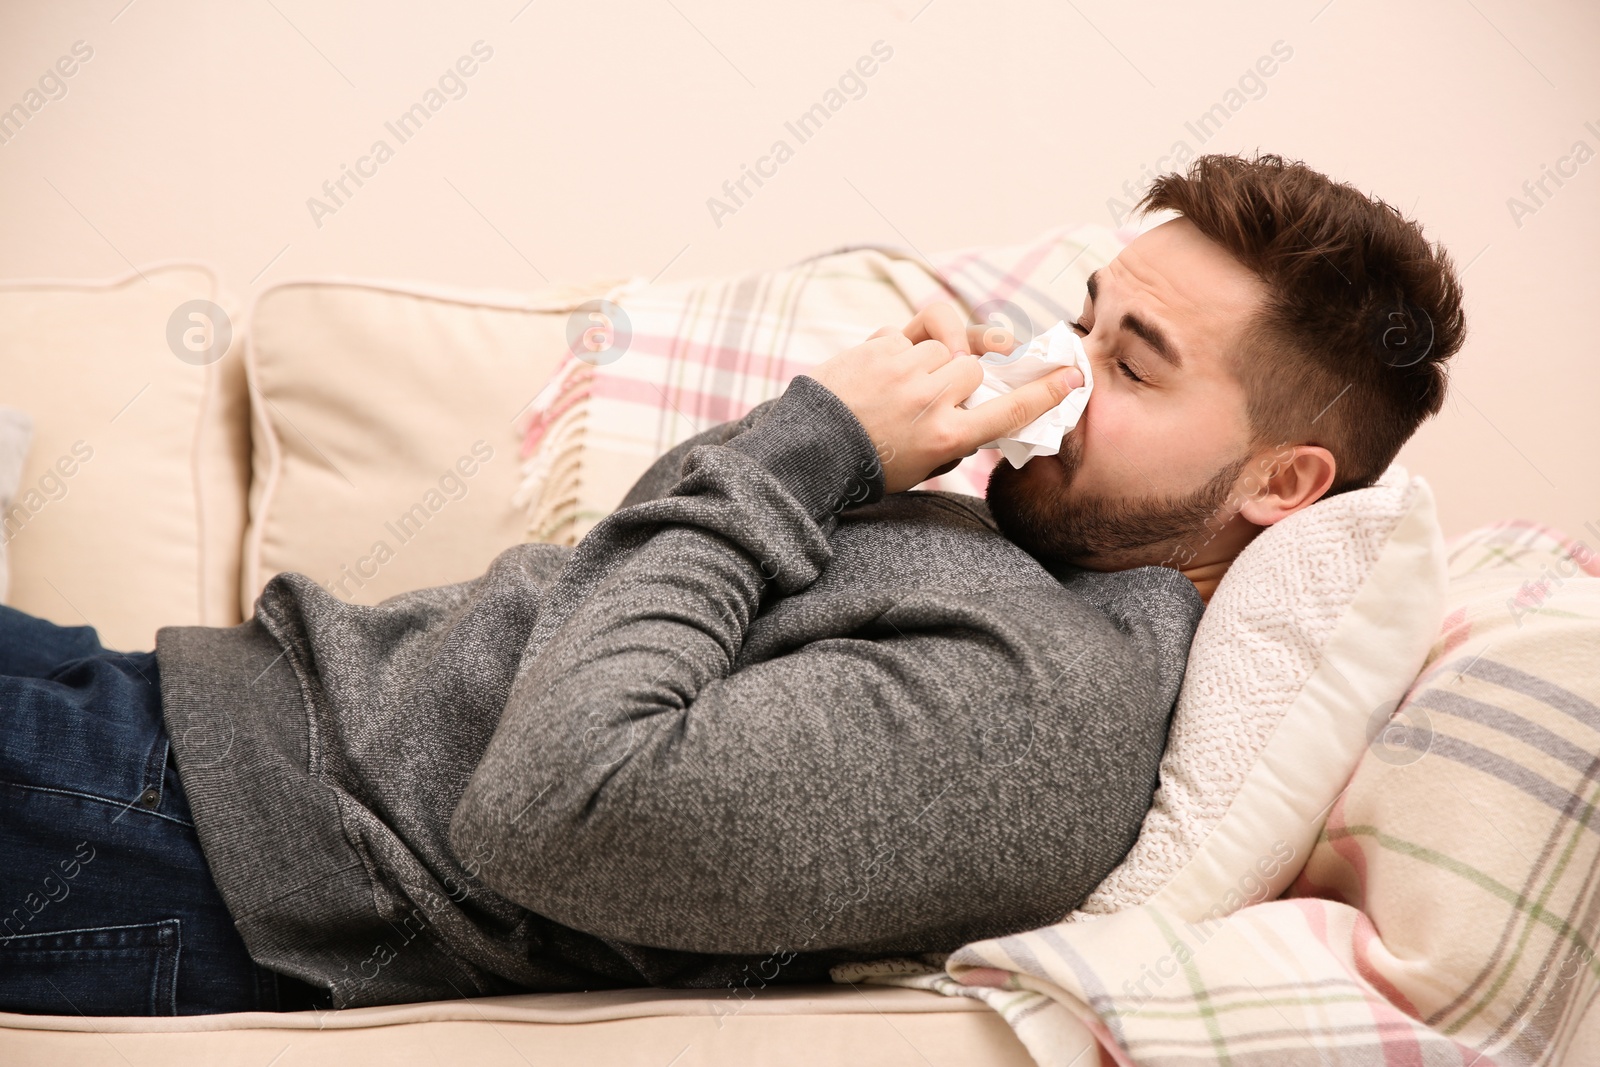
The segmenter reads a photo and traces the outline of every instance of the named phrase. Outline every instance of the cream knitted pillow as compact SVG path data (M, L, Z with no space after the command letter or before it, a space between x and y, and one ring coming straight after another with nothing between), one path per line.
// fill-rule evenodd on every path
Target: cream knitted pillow
M1068 919L1087 919L1159 899L1190 921L1231 912L1246 902L1278 896L1303 865L1328 809L1355 769L1375 729L1380 728L1411 685L1442 622L1446 557L1427 483L1394 465L1375 486L1323 500L1264 531L1241 553L1216 590L1195 634L1160 771L1160 783L1133 849Z

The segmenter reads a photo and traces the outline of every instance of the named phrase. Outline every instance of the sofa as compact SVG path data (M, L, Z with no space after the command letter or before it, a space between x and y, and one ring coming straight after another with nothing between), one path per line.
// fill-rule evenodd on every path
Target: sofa
M244 307L202 263L162 262L104 282L46 280L0 284L0 400L32 423L26 459L2 507L9 604L63 624L94 626L108 648L150 649L161 625L240 623L273 573L299 570L352 604L477 576L502 548L530 538L574 545L669 447L776 394L804 368L939 299L1028 337L1075 310L1087 273L1115 256L1132 232L1061 225L1015 247L953 250L931 258L877 245L839 248L763 274L662 284L622 276L525 292L466 291L432 283L321 276L274 283ZM514 996L317 1012L118 1019L0 1014L0 1058L9 1063L451 1061L651 1064L1195 1062L1192 1055L1245 1058L1297 1041L1344 1007L1274 1006L1277 1017L1210 1029L1211 1051L1195 1051L1183 1011L1246 979L1192 976L1165 1016L1094 985L1135 944L1159 960L1173 924L1220 923L1233 947L1211 953L1220 973L1271 974L1274 938L1306 941L1284 987L1350 979L1363 1012L1332 1029L1416 1049L1491 1049L1484 1062L1515 1062L1540 1007L1486 992L1472 1020L1449 1015L1479 946L1413 900L1396 910L1408 927L1373 928L1370 920L1417 875L1403 863L1378 887L1351 814L1400 790L1380 774L1413 765L1417 740L1394 742L1393 726L1433 701L1435 719L1470 717L1445 690L1481 669L1461 652L1474 641L1547 660L1517 668L1573 697L1572 727L1539 722L1522 730L1566 731L1563 750L1596 757L1575 788L1600 765L1600 684L1581 656L1600 632L1600 563L1582 540L1512 522L1444 542L1424 482L1398 469L1370 494L1386 518L1327 509L1256 553L1217 616L1162 768L1162 788L1129 864L1064 925L937 958L903 959L839 970L832 985L714 990L622 990ZM1543 1045L1557 1053L1600 1048L1600 1017L1586 1007L1599 978L1587 889L1550 911L1571 921L1537 933L1579 960L1562 989L1563 1024ZM1348 554L1348 589L1304 625L1284 602ZM997 456L985 450L921 487L979 494ZM1289 857L1227 900L1263 841L1288 841ZM1489 785L1456 777L1460 813L1499 803ZM1563 891L1597 852L1581 832L1558 881ZM1516 883L1480 857L1461 861L1497 886ZM1469 880L1453 874L1429 891L1450 902ZM1260 680L1261 649L1272 649L1282 677ZM1508 962L1495 989L1534 981ZM1243 665L1217 650L1259 645ZM1217 756L1216 733L1249 738ZM1482 904L1461 897L1458 914L1483 918ZM1196 770L1223 760L1221 785Z

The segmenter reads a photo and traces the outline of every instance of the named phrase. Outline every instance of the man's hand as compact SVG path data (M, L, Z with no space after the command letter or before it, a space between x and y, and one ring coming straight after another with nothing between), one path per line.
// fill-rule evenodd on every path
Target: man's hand
M936 474L945 473L988 441L1008 435L1049 411L1083 382L1078 368L1062 368L969 410L959 406L984 379L979 354L990 351L1009 353L1016 344L1009 331L996 326L967 326L952 304L937 303L922 311L900 331L885 326L857 347L846 349L808 374L836 394L854 413L878 449L887 494L907 490Z

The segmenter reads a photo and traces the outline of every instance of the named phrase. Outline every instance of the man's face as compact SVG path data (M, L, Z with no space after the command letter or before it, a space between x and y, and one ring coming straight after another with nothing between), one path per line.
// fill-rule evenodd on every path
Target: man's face
M1002 460L992 471L985 496L1002 533L1042 560L1107 570L1157 563L1180 563L1202 551L1213 515L1221 521L1251 452L1245 393L1232 368L1247 325L1265 300L1264 284L1186 219L1175 218L1139 236L1112 263L1093 274L1078 330L1093 367L1095 387L1079 425L1064 439L1058 456L1034 458L1019 469Z

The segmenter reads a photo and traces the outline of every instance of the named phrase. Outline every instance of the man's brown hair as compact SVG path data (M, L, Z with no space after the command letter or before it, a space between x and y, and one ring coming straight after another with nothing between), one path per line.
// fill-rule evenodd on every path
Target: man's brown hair
M1175 210L1264 281L1268 291L1264 307L1246 331L1245 351L1238 354L1236 369L1245 391L1254 445L1318 444L1332 452L1337 468L1330 494L1373 484L1423 420L1441 410L1446 387L1446 361L1462 346L1466 331L1460 283L1445 248L1424 238L1421 227L1385 202L1272 153L1252 158L1213 154L1195 158L1186 173L1159 176L1137 206L1137 211Z

